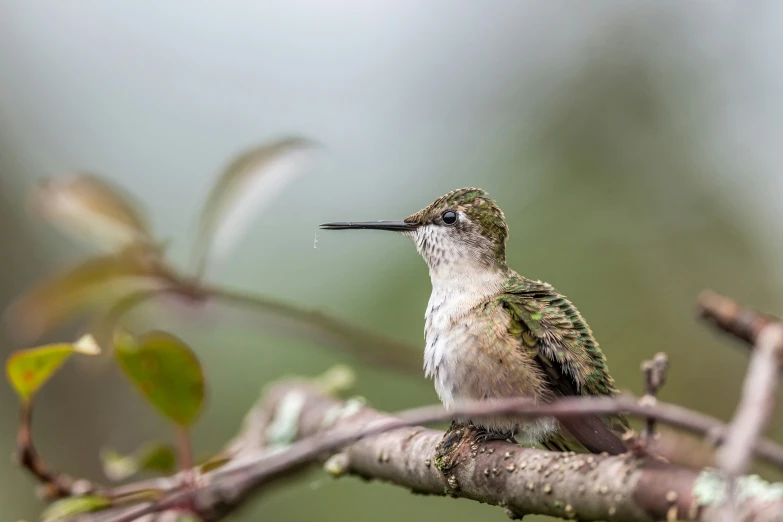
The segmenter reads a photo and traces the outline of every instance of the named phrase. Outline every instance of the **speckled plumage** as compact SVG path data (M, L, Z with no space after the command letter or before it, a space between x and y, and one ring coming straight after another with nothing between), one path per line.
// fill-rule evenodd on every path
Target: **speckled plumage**
M439 396L447 408L465 401L520 396L546 401L565 395L614 395L616 390L604 356L589 327L575 307L549 284L524 278L509 268L505 260L505 244L508 234L502 210L481 189L469 188L450 192L404 221L421 224L415 231L406 232L429 265L433 291L427 308L425 326L425 374L433 379ZM550 448L601 451L601 441L589 440L596 427L588 428L588 433L565 433L561 424L549 419L527 422L523 419L482 419L484 428L497 433L513 431L526 443L539 442ZM622 432L627 424L622 417L600 420L601 424ZM447 227L442 216L448 209L460 214L457 223Z
M425 334L424 367L426 376L432 378L438 395L448 409L465 402L498 398L525 397L540 402L550 401L559 396L590 395L614 395L616 391L603 354L587 324L572 303L548 284L522 277L507 266L505 254L508 231L503 213L481 188L466 188L450 192L403 221L371 222L338 222L321 225L328 229L375 229L397 231L411 239L429 267L432 291L425 315ZM486 418L454 420L461 423L476 422L484 437L503 438L514 435L526 443L539 443L550 449L618 453L626 451L618 435L628 427L623 416L606 417L586 416L574 419Z

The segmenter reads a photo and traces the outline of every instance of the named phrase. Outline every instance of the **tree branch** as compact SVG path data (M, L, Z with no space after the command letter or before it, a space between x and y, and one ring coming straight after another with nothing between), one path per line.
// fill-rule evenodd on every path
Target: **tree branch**
M711 290L705 290L699 296L697 302L697 312L700 317L711 322L719 329L751 345L755 345L760 333L768 324L781 322L778 318L740 305L731 298L721 295Z
M84 494L93 490L95 486L87 480L76 480L66 474L51 470L40 456L35 448L32 438L32 422L33 402L28 402L20 404L20 420L17 432L17 439L14 459L20 466L24 468L39 482L38 495L41 499L50 500Z
M327 394L335 386L314 385L312 381L287 381L271 388L247 416L241 433L222 452L223 465L195 473L196 481L183 483L182 474L100 491L113 501L113 508L72 519L87 522L127 522L179 510L192 511L205 521L218 519L242 505L243 501L268 482L289 476L315 460L326 461L326 470L336 476L352 474L369 479L385 480L420 493L458 496L504 507L511 517L534 513L586 520L620 519L632 522L667 519L714 520L728 515L732 521L765 522L783 517L783 484L770 485L757 477L742 476L753 453L783 468L783 447L759 437L767 420L777 385L777 369L783 329L775 318L742 309L728 298L707 293L702 299L702 315L713 319L719 327L744 340L757 344L739 408L730 429L714 418L672 404L658 403L655 397L665 378L668 362L662 353L645 365L645 397L569 397L545 405L522 399L495 400L469 404L447 413L440 405L415 409L392 416L372 410L356 401L341 402ZM469 427L459 442L434 459L443 432L411 427L447 420L456 415L477 419L511 414L529 418L552 417L562 419L594 414L603 415L621 413L646 420L645 443L620 456L548 452L498 441L477 444ZM655 421L711 438L717 436L727 443L718 456L723 471L691 469L647 453ZM139 495L152 489L154 495Z
M652 360L644 361L642 368L645 380L645 392L642 400L644 404L652 405L656 404L658 392L665 382L669 364L668 357L666 354L661 352L656 354ZM655 431L655 418L648 418L645 425L644 437L647 442L654 437Z
M751 448L762 433L774 408L778 389L779 371L778 362L783 352L783 327L778 323L769 323L759 332L745 379L739 405L725 437L725 443L717 455L717 462L729 479L729 485L732 501L727 503L721 517L724 522L731 522L736 519L736 477L746 472L751 456Z
M724 444L718 454L718 464L730 475L739 475L746 472L751 455L751 449L765 427L774 407L778 386L779 371L777 361L783 348L783 326L775 323L765 327L758 337L758 344L754 351L743 386L742 396L735 415L728 429Z
M81 522L130 522L144 515L189 506L205 519L214 520L233 510L262 485L287 474L314 460L324 460L337 450L342 452L327 461L327 470L334 475L353 474L366 478L386 480L419 493L458 496L504 507L512 514L537 513L584 520L604 520L614 518L630 521L652 521L674 516L696 520L709 520L726 496L726 483L717 472L693 470L648 457L640 458L631 454L616 457L549 452L498 441L476 444L467 436L437 463L432 457L443 432L409 426L446 420L453 414L438 407L418 408L394 416L375 411L356 401L339 402L308 382L289 381L271 388L246 418L245 428L233 444L233 458L227 465L198 477L196 490L181 489L173 479L158 484L167 488L160 500L74 518ZM459 413L493 415L514 413L529 416L570 416L623 411L644 418L651 417L704 435L723 425L712 418L672 405L643 406L632 398L567 398L548 405L535 405L528 401L496 401L468 406ZM755 477L744 477L736 485L743 493L737 520L763 522L783 514L783 499L776 488Z

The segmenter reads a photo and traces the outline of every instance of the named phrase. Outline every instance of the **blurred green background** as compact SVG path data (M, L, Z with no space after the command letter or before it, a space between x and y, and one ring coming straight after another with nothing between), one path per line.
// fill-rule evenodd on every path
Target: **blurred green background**
M197 213L218 170L239 149L289 133L304 134L327 146L313 172L293 183L256 221L249 235L212 280L322 311L423 347L423 316L430 289L426 267L406 239L379 233L316 233L318 223L335 220L394 219L405 217L451 189L476 185L490 192L506 213L510 225L509 264L524 275L552 283L575 302L592 325L621 388L641 392L640 361L664 349L671 357L671 370L662 397L728 420L734 408L747 359L743 350L693 320L693 302L706 286L771 313L783 313L780 222L783 215L781 57L783 6L770 1L734 7L728 2L660 2L372 1L172 2L3 2L0 8L0 305L4 306L37 279L90 253L27 215L23 197L37 180L77 169L97 172L124 186L144 202L161 236L173 239L172 258L187 266ZM104 445L128 452L146 440L172 437L169 429L105 360L72 361L40 394L34 430L40 451L58 470L102 480L97 450ZM209 378L209 408L194 431L197 452L212 452L231 436L263 385L286 374L314 375L346 359L313 343L264 333L228 313L201 327L176 314L157 314L155 323L188 339L201 356ZM272 489L232 516L230 520L442 520L506 519L502 510L463 500L413 496L401 488L351 479L331 481L316 469L307 479ZM401 409L437 401L431 382L357 365L359 393L380 409ZM28 476L6 460L0 467L0 510L3 520L36 519L41 509ZM12 453L17 405L8 386L0 386L0 456ZM8 336L0 338L3 358L18 346ZM777 421L768 435L781 441L783 424Z

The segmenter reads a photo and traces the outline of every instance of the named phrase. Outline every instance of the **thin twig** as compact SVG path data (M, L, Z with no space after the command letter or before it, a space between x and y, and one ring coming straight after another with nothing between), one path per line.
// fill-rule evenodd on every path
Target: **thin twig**
M421 371L421 363L418 349L404 342L364 330L329 316L319 311L303 309L272 298L244 293L221 287L203 286L198 288L210 298L225 303L243 307L276 319L278 328L287 321L294 325L297 336L304 337L309 332L315 334L318 341L330 341L333 347L367 364L405 375L419 375Z
M783 325L774 324L765 328L758 337L758 345L754 350L743 386L741 398L735 415L728 429L724 444L717 456L719 465L729 474L738 475L746 472L753 446L760 436L774 407L778 388L779 369L776 362L783 347Z
M179 453L180 465L183 471L183 481L187 486L192 487L194 484L195 478L195 471L193 468L193 461L192 446L190 437L190 433L187 428L179 426L177 428L177 445Z
M656 354L652 360L644 361L642 368L645 379L645 392L640 402L646 405L655 405L657 401L657 394L665 383L666 376L669 364L667 355L661 352ZM655 436L655 419L651 417L647 417L644 435L645 441L649 442Z
M40 483L38 490L40 498L44 500L52 500L85 493L97 489L95 485L85 480L77 481L65 474L56 472L50 469L36 451L32 439L32 402L22 402L20 406L20 418L17 436L17 445L15 458L19 464L30 472Z
M405 375L419 375L421 363L417 354L418 350L407 343L368 331L315 310L307 310L270 297L241 292L218 286L209 286L171 275L169 283L154 289L143 289L127 295L116 302L106 313L99 317L90 327L95 336L101 340L109 340L114 327L128 314L139 306L159 297L171 297L181 299L186 305L200 307L209 302L216 302L249 310L257 316L272 318L268 327L282 330L287 321L293 328L287 331L298 338L310 337L320 342L327 342L334 348L372 366L379 367Z
M755 345L761 331L770 323L781 322L774 316L743 307L731 298L721 295L711 290L706 290L700 294L697 303L697 311L699 316L713 323L716 327L751 345Z
M750 364L743 384L742 395L733 419L728 429L724 444L717 455L717 463L728 477L731 495L722 518L727 522L731 522L736 519L736 499L734 483L736 478L747 471L752 452L752 447L759 438L767 424L775 405L780 371L778 363L783 352L783 325L771 322L761 330L757 337L757 343L752 353Z

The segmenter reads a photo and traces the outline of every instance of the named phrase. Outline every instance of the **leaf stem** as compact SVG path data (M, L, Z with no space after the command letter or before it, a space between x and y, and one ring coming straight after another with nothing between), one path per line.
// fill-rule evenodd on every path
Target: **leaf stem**
M334 348L372 366L394 371L402 375L417 376L421 373L421 362L419 349L409 344L379 335L334 318L315 310L309 310L264 296L241 292L218 286L204 285L192 280L181 280L168 286L138 291L122 298L93 326L92 330L99 341L111 336L112 330L123 317L137 307L156 297L166 295L178 296L192 303L202 303L213 298L224 303L248 309L260 315L275 317L292 323L293 328L286 332L297 338L309 338Z
M195 486L195 481L193 465L193 456L190 435L187 427L183 426L177 426L176 435L177 433L177 444L180 456L180 467L183 473L183 480L186 486L191 487Z
M29 398L20 403L19 425L17 435L16 459L21 467L25 468L43 485L42 494L45 499L56 499L68 497L72 494L71 487L73 481L70 477L50 471L35 449L32 440L32 402Z
M239 292L220 287L202 286L201 290L209 297L251 309L262 314L267 314L294 322L298 328L294 331L297 337L306 337L306 328L317 341L326 342L343 352L351 355L363 362L388 370L392 370L405 375L419 375L421 371L421 362L418 350L407 343L391 339L351 325L345 322L333 318L316 310L303 309L293 305L266 297Z

